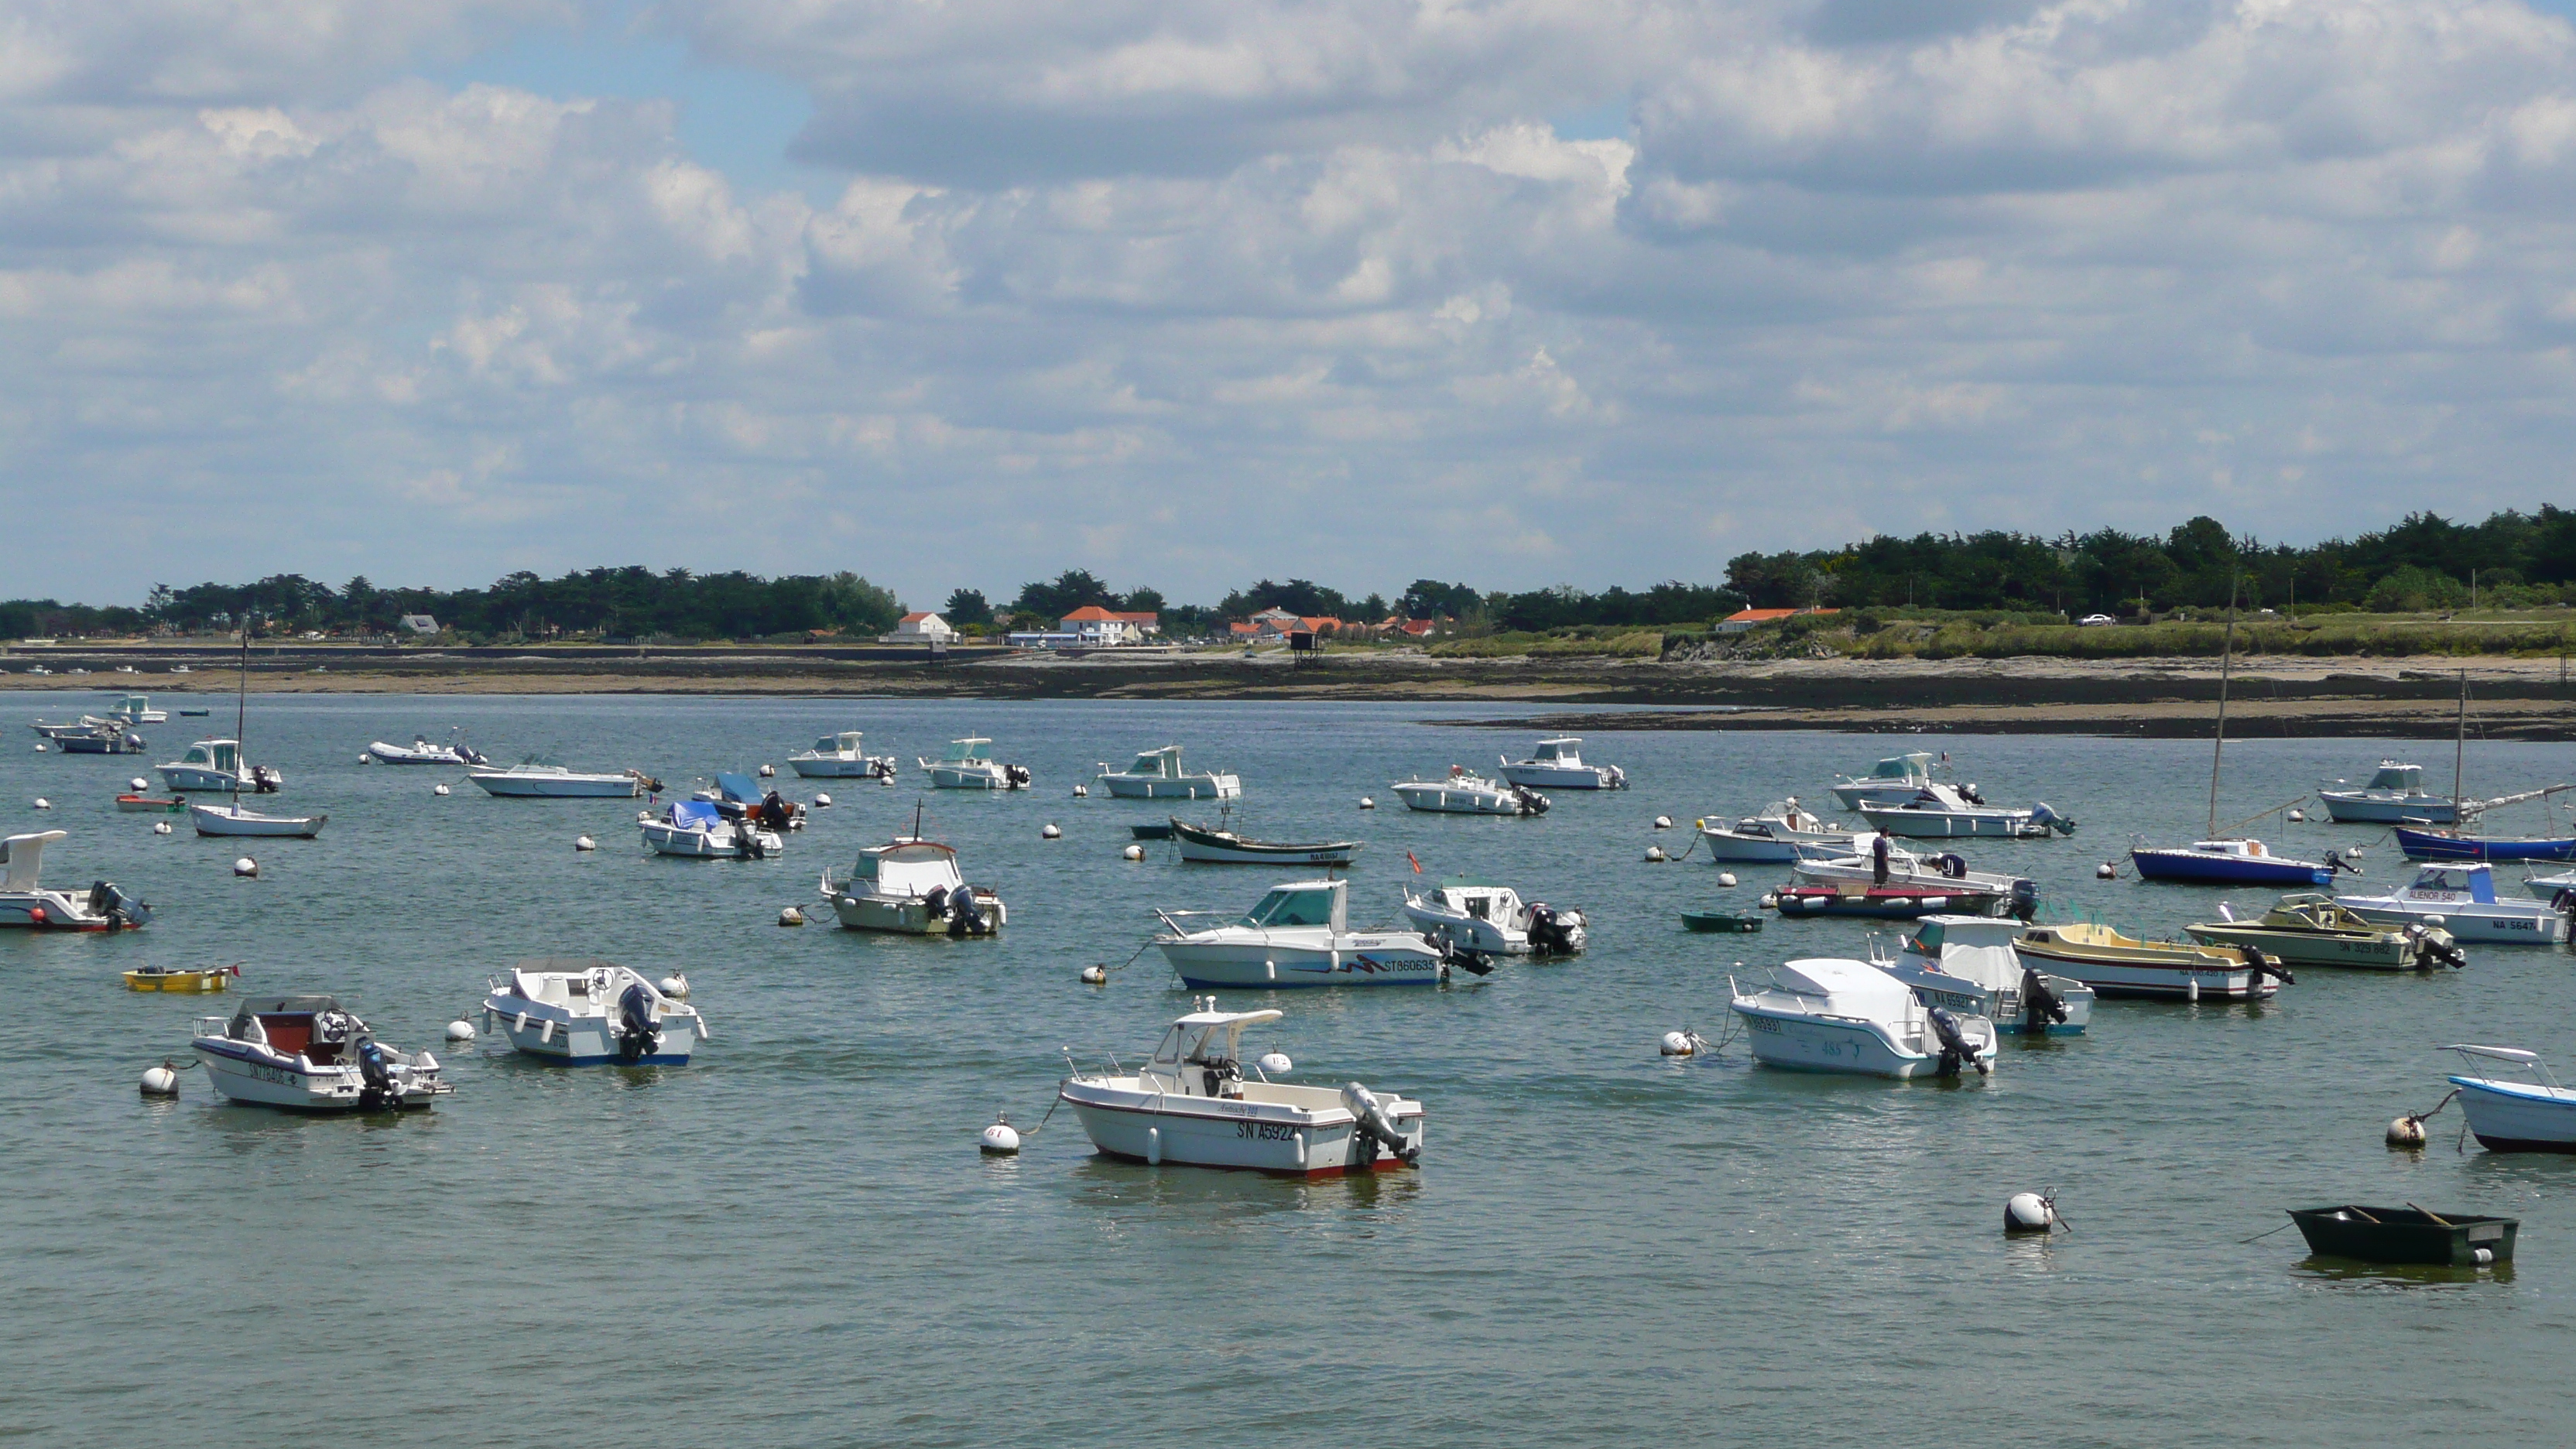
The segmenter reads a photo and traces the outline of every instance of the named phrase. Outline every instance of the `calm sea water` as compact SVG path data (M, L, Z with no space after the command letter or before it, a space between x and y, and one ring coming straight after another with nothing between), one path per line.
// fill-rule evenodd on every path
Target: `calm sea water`
M1592 739L1637 785L1522 822L1410 815L1388 782L1526 747L1526 734L1425 725L1457 708L1350 705L374 697L268 698L253 708L253 755L289 772L288 803L332 813L321 841L261 843L262 879L229 876L240 843L158 836L109 797L205 723L173 718L141 761L0 752L0 824L70 831L47 859L52 884L115 878L160 908L144 933L0 938L12 1025L0 1055L1 1431L48 1444L348 1439L501 1444L1643 1443L2529 1444L2576 1434L2564 1367L2576 1345L2576 1162L2453 1151L2455 1108L2420 1155L2382 1148L2385 1121L2440 1097L2449 1040L2509 1041L2576 1061L2568 953L2488 947L2465 973L2420 978L2308 973L2271 1006L2102 1004L2090 1039L2011 1045L1988 1082L1887 1085L1658 1057L1662 1031L1723 1028L1728 973L1799 954L1859 953L1863 925L1775 922L1758 938L1684 935L1678 908L1753 899L1764 873L1725 893L1708 864L1641 865L1652 817L1744 812L1907 744L1826 734L1646 733ZM1357 1079L1428 1103L1422 1170L1316 1184L1101 1161L1063 1112L1015 1160L980 1159L974 1135L1001 1108L1025 1126L1044 1115L1064 1062L1142 1050L1188 1001L1152 952L1093 989L1076 972L1133 955L1156 907L1240 909L1273 879L1261 870L1118 858L1146 804L1068 798L1092 764L1172 741L1246 779L1249 828L1278 837L1363 835L1354 917L1392 921L1408 853L1589 911L1590 954L1439 989L1287 993L1269 1038L1315 1083ZM176 1104L142 1102L134 1082L222 1001L125 993L119 970L240 960L247 990L334 992L398 1045L439 1049L460 1089L428 1115L329 1121L221 1105L192 1071ZM771 761L841 727L906 758L904 788L816 781L839 799L774 862L680 862L642 853L626 802L500 802L445 771L356 765L365 743L464 725L486 750L689 777ZM2049 909L2162 933L2213 911L2219 893L2091 879L2131 832L2186 837L2205 812L2205 744L1954 736L1940 741L1993 799L2044 799L2083 823L2075 840L1986 846L1972 860L2034 875ZM511 960L571 952L688 973L715 1037L687 1070L559 1072L437 1039ZM908 824L915 802L1013 916L1001 941L909 940L772 924L824 867ZM2340 1273L2306 1262L2285 1206L2400 1201L2523 1217L2522 1262L2483 1277ZM2447 777L2448 742L2251 741L2231 745L2223 814L2257 810L2396 751ZM917 792L910 758L973 732L1037 775L1020 796ZM2475 744L2473 791L2576 778L2576 748ZM2005 1196L2054 1186L2075 1232L2042 1243L1999 1236ZM2274 830L2275 844L2314 850L2374 833L2312 824ZM96 695L5 695L11 720L98 704ZM2365 855L2374 882L2400 869L2384 846Z

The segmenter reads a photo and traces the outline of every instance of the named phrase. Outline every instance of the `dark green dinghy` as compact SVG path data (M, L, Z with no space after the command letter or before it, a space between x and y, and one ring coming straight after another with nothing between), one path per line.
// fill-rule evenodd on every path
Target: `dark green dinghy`
M1762 919L1757 916L1749 916L1726 912L1686 912L1680 913L1685 929L1694 932L1719 932L1748 933L1759 932L1762 928Z
M2381 1264L2420 1264L2467 1267L2512 1261L2519 1219L2489 1216L2436 1214L2419 1207L2370 1207L2346 1205L2289 1211L2314 1254Z

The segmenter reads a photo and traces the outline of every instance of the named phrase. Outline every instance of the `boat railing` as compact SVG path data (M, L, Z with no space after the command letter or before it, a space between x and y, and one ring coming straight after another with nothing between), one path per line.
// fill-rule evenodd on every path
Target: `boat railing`
M2467 1074L2481 1081L2497 1080L2478 1068L2478 1061L2501 1062L2525 1072L2535 1081L2555 1092L2565 1091L2537 1053L2522 1049L2455 1042L2442 1048L2461 1055L2468 1068Z
M191 1039L210 1037L217 1038L225 1037L229 1019L224 1016L197 1017L192 1024Z

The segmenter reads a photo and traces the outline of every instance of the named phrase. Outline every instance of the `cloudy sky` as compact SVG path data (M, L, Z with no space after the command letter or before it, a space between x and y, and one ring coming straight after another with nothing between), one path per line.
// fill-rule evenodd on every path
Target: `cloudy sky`
M1197 0L121 0L23 0L0 14L0 593L130 603L152 584L297 573L451 585L606 563L869 574L917 604L1077 566L1195 599L1263 574L1390 590L1422 574L1499 587L1718 579L1729 555L1928 528L2160 528L2196 512L2289 541L2362 530L2427 506L2455 517L2576 497L2576 30L2522 0Z

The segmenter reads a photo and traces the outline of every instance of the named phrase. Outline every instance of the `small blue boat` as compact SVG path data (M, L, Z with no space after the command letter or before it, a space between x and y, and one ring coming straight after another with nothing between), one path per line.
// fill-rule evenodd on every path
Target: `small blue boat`
M2533 861L2566 862L2576 861L2576 838L2499 838L2464 835L2456 831L2400 826L2393 831L2402 853L2410 860L2453 861Z
M2261 842L2248 839L2199 840L2186 847L2161 848L2135 847L2129 854L2143 880L2218 885L2258 885L2305 886L2330 884L2342 863L2331 851L2323 864L2272 855Z

